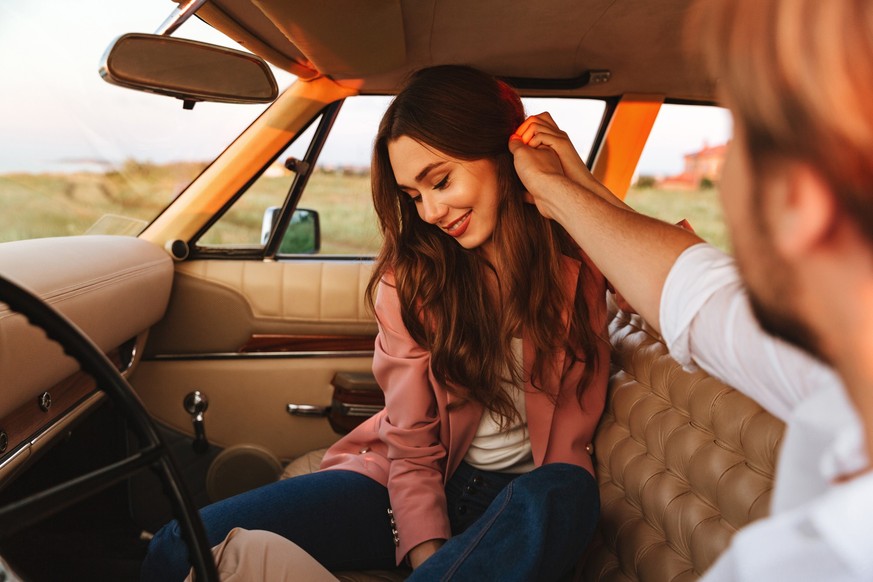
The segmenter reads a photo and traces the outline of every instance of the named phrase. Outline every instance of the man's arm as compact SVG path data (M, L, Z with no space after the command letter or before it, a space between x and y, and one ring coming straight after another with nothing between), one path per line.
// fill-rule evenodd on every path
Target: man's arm
M661 295L665 279L677 258L686 248L702 241L697 236L681 228L635 212L613 196L611 192L593 178L575 152L565 134L555 127L546 113L528 119L508 145L514 156L516 171L541 213L561 224L588 255L615 288L651 325L660 330L659 316Z

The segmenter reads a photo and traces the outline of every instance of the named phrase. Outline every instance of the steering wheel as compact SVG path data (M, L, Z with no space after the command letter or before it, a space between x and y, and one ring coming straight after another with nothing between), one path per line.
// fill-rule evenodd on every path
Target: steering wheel
M146 467L152 467L160 476L184 535L198 580L215 582L219 580L202 522L166 445L160 436L147 412L132 388L101 350L70 321L32 293L0 276L0 300L28 319L31 324L43 330L49 338L59 343L64 352L76 360L82 369L94 379L98 388L106 393L130 422L139 442L139 450L126 458L27 497L0 507L0 536L7 537L81 500L91 496L125 479Z

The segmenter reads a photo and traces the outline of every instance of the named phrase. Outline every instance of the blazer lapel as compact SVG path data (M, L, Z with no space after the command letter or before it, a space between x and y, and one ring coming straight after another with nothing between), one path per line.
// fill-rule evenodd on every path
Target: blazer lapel
M536 466L542 465L547 449L555 408L552 399L557 398L557 391L553 388L559 386L560 378L560 371L563 365L563 353L558 357L560 366L548 366L545 372L546 377L539 380L539 389L534 387L529 376L525 383L525 401L527 422L533 457ZM525 339L524 344L524 370L531 371L534 355L533 345ZM551 392L551 394L542 391L543 387Z
M448 432L446 444L447 449L446 470L444 476L444 481L448 480L463 459L465 454L477 431L484 408L476 402L467 402L441 416L448 419ZM461 402L459 398L441 386L437 391L439 406L457 405Z

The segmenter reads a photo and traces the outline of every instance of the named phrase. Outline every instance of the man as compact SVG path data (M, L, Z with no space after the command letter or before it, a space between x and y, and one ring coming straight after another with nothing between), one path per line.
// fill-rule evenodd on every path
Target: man
M737 263L684 230L632 212L592 178L565 136L546 113L527 119L510 142L518 172L540 211L564 225L620 292L649 323L660 329L672 355L684 365L697 365L742 390L787 422L770 516L738 532L727 551L706 574L704 580L873 580L873 471L867 452L873 450L873 3L868 0L711 0L696 7L692 31L733 115L734 135L721 184L722 201Z

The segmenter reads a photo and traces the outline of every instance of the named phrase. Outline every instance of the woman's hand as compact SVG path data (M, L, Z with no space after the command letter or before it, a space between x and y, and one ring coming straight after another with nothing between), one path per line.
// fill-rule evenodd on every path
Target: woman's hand
M441 548L445 541L440 539L433 539L421 543L410 550L408 554L409 563L413 569L417 568L432 555Z

